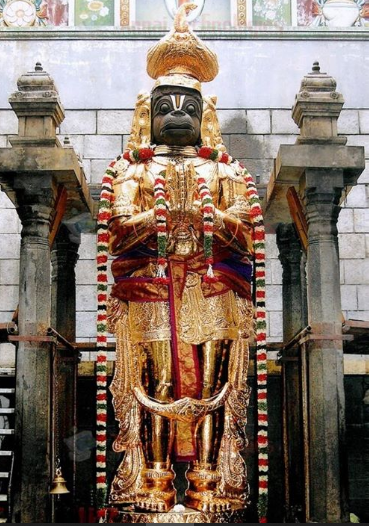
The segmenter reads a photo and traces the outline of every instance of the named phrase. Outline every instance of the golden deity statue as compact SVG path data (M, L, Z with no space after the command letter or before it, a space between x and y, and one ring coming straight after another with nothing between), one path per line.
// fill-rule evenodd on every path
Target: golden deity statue
M116 369L111 387L116 418L119 423L119 433L113 449L124 454L111 486L109 503L118 508L130 507L138 513L169 513L176 504L204 513L227 513L245 508L248 501L248 479L242 453L246 444L245 429L249 392L247 380L249 338L253 334L254 312L252 287L254 263L255 218L245 176L246 170L226 153L216 112L216 97L202 96L201 83L211 81L218 73L217 57L189 28L186 16L196 5L184 2L179 9L171 32L148 51L147 71L156 81L151 93L139 93L127 151L111 164L109 171L112 177L112 209L108 227L114 282L108 304L108 324L117 341ZM183 503L177 503L174 462L189 462L186 476L188 485Z

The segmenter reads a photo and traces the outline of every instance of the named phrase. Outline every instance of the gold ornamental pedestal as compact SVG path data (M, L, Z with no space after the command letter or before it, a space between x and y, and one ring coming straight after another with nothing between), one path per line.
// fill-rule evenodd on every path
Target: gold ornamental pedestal
M173 524L188 523L244 523L245 515L245 510L230 511L224 512L204 512L196 511L185 507L183 511L177 512L172 510L166 513L159 513L141 512L126 510L115 510L112 512L108 512L106 522L111 523L173 523Z

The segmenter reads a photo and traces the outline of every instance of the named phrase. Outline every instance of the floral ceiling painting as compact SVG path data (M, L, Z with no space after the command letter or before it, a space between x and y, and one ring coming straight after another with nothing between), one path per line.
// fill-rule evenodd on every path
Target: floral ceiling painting
M291 25L292 21L291 12L291 0L253 0L252 4L253 8L252 17L253 25L258 26L286 26Z
M90 26L94 27L103 26L114 26L114 0L75 0L75 26Z
M0 26L20 28L43 26L64 26L68 25L68 0L0 0Z
M4 0L0 0L0 4L1 24L5 26L14 27L26 27L47 25L47 5L41 0L12 0L8 1Z

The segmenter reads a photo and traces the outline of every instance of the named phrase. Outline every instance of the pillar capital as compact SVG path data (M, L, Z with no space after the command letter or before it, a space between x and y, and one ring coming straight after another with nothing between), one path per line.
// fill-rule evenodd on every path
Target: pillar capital
M265 222L268 229L274 229L280 223L290 223L290 212L288 207L286 194L289 188L293 186L302 197L305 191L312 192L316 194L323 194L327 190L330 194L332 187L343 200L343 189L349 189L357 184L358 178L365 168L365 155L363 147L355 146L347 146L326 143L328 144L303 144L281 145L276 159L274 168L267 188L266 197L263 204Z
M321 238L325 236L332 236L336 237L338 234L337 224L338 218L341 208L339 206L344 188L344 181L343 170L337 169L326 170L312 169L307 169L305 173L305 188L301 191L308 227L308 234L309 244L316 242Z
M288 224L284 223L280 223L276 230L276 236L279 253L279 258L282 264L283 270L288 268L291 272L296 264L300 264L302 253L302 249L301 244L296 233L295 226L291 223Z
M62 224L57 235L51 251L52 273L52 281L74 279L74 270L79 258L78 252L79 244L71 240L70 232L66 226Z
M19 174L12 180L12 188L16 195L17 211L22 224L22 229L21 233L22 243L36 243L48 245L48 240L50 227L50 223L55 212L55 206L57 191L57 185L52 175L42 176L33 176L30 178L28 174Z

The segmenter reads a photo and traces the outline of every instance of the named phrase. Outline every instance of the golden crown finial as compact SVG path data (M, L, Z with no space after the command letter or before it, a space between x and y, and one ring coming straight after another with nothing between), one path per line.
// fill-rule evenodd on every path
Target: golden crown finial
M181 5L176 14L174 21L174 26L171 31L149 50L147 60L147 71L150 76L157 80L155 87L162 85L173 85L186 86L201 91L201 82L208 82L214 79L219 72L217 57L193 32L190 28L186 17L190 11L197 8L196 4L192 2L188 2Z
M189 30L189 26L187 16L191 12L189 11L195 10L198 6L192 2L188 2L181 5L178 9L174 19L174 28L176 31L181 33Z

